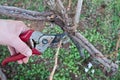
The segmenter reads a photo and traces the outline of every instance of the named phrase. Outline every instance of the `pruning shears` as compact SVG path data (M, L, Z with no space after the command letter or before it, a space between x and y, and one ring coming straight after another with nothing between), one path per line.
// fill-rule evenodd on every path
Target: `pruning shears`
M61 41L61 38L63 38L65 34L64 33L62 34L58 34L54 35L44 34L38 31L35 31L30 29L30 30L27 31L21 34L19 35L21 36L19 36L21 40L25 42L31 49L32 50L32 54L39 55L41 55L49 46L54 44L59 43L60 39ZM10 62L14 62L21 59L25 58L26 56L20 53L16 53L18 54L13 55L9 57L8 57L2 61L2 64L3 66Z

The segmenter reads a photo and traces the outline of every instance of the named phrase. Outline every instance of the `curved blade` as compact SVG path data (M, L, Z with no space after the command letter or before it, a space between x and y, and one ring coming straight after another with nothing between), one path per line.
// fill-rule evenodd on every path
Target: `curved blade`
M53 35L46 35L38 31L34 31L32 34L31 38L30 36L30 40L29 44L30 42L30 47L33 48L34 48L40 52L43 53L49 46L54 39L56 37Z
M52 44L54 44L60 42L60 41L65 35L65 33L61 33L63 34L58 34L54 35L55 37L51 43Z

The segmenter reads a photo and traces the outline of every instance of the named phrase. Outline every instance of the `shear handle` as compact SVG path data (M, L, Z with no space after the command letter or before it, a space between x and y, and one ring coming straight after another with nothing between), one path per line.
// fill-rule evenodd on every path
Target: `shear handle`
M4 66L10 62L15 62L22 59L26 57L26 56L20 53L13 55L9 57L8 57L2 61L2 66ZM37 49L32 49L33 54L38 55L42 54L36 50Z
M19 60L25 58L26 56L20 53L16 53L16 54L9 57L8 57L2 61L2 66L4 66L8 63L10 62L14 62ZM19 38L20 36L20 39L26 43L30 38L32 34L34 31L35 30L29 30L25 32L21 34L20 34ZM32 50L32 54L39 55L41 54L39 51L34 48Z

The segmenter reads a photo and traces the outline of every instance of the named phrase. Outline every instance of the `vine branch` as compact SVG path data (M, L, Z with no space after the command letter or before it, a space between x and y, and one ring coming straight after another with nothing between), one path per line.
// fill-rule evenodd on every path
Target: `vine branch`
M49 11L50 12L40 12L28 10L15 7L11 6L4 6L0 5L0 14L3 15L4 15L16 18L25 19L31 20L44 21L49 21L51 16L53 15L53 12Z
M74 22L74 24L75 30L78 26L78 24L80 20L80 16L82 7L83 0L78 0L77 7L76 8L76 12Z

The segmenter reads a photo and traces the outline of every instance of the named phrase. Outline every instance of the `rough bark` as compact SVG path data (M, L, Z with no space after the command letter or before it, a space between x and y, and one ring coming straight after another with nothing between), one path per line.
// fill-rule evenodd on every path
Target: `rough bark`
M11 17L23 19L34 20L41 21L41 20L45 21L49 21L51 16L53 15L53 12L49 11L50 12L40 12L28 10L15 7L11 6L12 7L6 6L4 6L0 5L0 14L3 15L10 16Z

